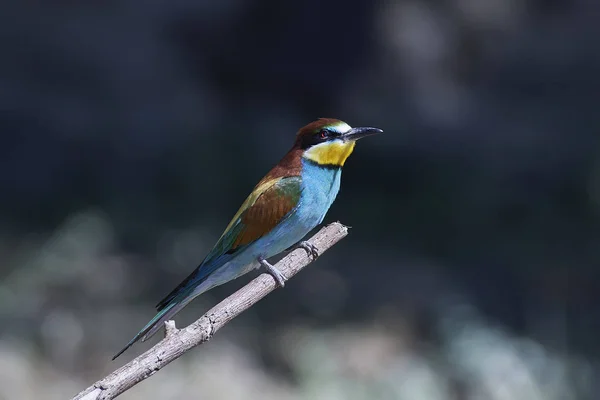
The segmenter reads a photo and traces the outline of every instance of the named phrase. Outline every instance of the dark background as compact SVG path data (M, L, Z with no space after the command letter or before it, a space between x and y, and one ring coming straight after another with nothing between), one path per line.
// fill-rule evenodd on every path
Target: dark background
M183 279L206 254L252 187L288 150L298 129L318 117L339 118L354 126L379 126L386 134L361 141L345 167L340 195L324 221L339 220L352 227L349 237L280 289L226 327L216 338L121 397L125 398L408 399L597 399L600 346L599 272L600 252L600 6L594 0L298 1L127 0L94 2L6 2L0 11L0 399L67 398L150 346L140 343L112 364L109 358L153 316L153 305ZM189 322L251 278L245 276L198 299L176 318L180 326Z

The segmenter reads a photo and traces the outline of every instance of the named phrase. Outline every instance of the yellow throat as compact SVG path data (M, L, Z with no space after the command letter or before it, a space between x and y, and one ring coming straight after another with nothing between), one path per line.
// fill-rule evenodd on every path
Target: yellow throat
M313 146L304 152L303 157L320 165L338 166L342 167L347 159L353 151L355 146L355 141L351 141L333 140Z

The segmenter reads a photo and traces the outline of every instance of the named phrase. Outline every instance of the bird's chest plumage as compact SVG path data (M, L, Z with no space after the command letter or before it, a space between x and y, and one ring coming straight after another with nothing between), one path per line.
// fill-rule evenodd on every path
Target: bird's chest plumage
M321 223L326 213L335 199L340 189L341 168L322 167L307 161L303 161L302 178L302 189L301 196L297 211L298 217L301 221L313 227Z

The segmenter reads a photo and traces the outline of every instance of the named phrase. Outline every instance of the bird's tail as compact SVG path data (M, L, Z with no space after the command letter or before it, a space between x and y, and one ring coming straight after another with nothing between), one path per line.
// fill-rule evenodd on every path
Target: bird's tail
M148 322L141 331L137 333L129 343L112 358L114 360L140 339L144 341L153 336L164 324L164 322L169 320L189 303L195 296L189 296L180 299L176 298L174 299L157 313L155 317Z
M207 268L203 263L171 292L156 306L158 312L153 319L148 322L141 331L136 334L130 342L112 358L115 359L135 343L140 340L145 341L154 335L157 331L161 329L165 322L174 316L190 302L199 295L222 283L218 280L217 282L207 279L209 275L215 268Z

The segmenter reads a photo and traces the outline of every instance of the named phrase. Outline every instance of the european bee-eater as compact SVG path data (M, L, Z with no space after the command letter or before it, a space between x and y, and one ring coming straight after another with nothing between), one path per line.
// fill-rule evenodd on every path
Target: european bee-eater
M266 260L288 249L300 242L310 231L321 223L339 191L342 166L352 152L358 139L383 132L379 129L368 127L353 128L341 120L322 118L307 125L298 131L293 147L281 160L256 186L235 215L214 247L199 266L180 284L157 305L157 315L118 353L114 356L113 360L141 338L145 341L153 335L171 318L197 296L261 266L273 277L279 286L284 287L285 277ZM316 249L304 241L299 245L316 257Z

